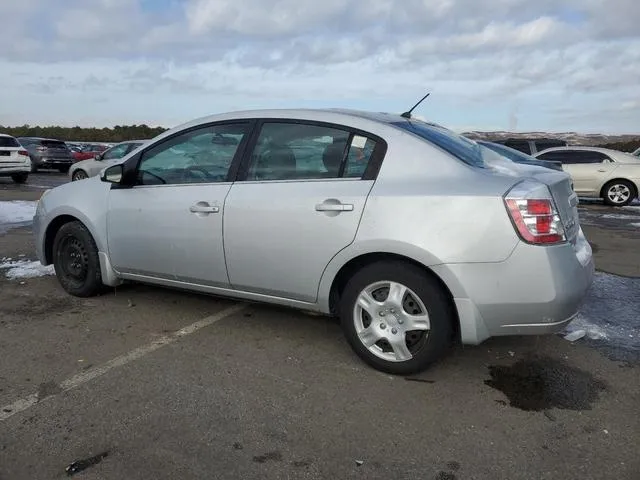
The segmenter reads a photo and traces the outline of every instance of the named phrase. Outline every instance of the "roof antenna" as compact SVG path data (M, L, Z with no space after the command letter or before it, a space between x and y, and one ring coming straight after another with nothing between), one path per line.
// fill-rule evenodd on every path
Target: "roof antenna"
M411 112L430 95L430 92L429 92L418 102L408 111L401 114L402 117L409 119L411 119Z

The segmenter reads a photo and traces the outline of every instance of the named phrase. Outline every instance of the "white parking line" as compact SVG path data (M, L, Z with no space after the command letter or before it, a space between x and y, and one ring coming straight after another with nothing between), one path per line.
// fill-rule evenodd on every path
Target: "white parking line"
M121 367L150 353L174 342L180 338L194 333L199 330L215 323L246 308L247 304L238 304L205 318L185 327L170 335L166 335L151 343L137 348L121 356L115 358L102 365L89 369L63 381L58 385L59 393L39 399L37 392L5 406L0 409L0 421L3 421L18 413L22 412L43 401L64 392L71 390L104 374L115 368Z

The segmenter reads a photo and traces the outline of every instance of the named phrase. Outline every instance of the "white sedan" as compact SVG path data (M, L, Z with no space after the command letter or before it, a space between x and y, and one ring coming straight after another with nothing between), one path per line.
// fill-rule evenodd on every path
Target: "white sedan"
M602 198L606 204L613 206L625 206L630 204L638 195L640 188L640 158L631 154L611 149L583 146L570 146L549 148L534 155L537 159L561 162L564 170L570 174L574 183L574 190L579 196Z
M125 156L145 143L145 140L133 140L116 144L107 150L97 155L92 159L84 160L78 162L72 165L69 171L69 175L72 181L81 180L98 175L103 169L116 163Z

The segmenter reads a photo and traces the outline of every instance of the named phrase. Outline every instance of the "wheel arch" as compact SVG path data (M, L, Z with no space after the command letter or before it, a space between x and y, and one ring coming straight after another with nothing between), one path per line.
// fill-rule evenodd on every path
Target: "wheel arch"
M402 254L385 251L374 251L360 254L350 259L343 264L334 276L330 286L327 298L328 305L325 307L331 315L336 315L341 295L350 277L357 271L367 265L381 261L391 261L405 263L417 267L439 284L446 296L455 315L454 324L455 335L459 337L460 331L460 321L456 304L454 300L454 293L447 283L433 270L426 265L406 255Z

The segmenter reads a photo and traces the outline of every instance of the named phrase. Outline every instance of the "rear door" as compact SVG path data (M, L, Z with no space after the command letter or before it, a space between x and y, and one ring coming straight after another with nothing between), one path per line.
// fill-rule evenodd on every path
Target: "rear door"
M250 154L246 158L239 180L234 183L225 202L224 227L224 243L230 282L233 287L240 290L310 302L316 301L319 281L326 266L333 257L352 242L386 147L384 141L365 132L356 132L341 126L309 122L270 120L261 124Z

